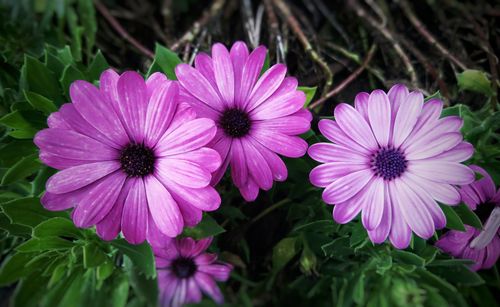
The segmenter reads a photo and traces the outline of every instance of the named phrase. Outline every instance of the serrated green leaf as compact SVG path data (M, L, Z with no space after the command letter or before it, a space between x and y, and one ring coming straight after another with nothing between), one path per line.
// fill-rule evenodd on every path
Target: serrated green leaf
M48 250L62 250L71 248L74 246L73 242L57 237L45 237L41 238L32 238L19 246L15 249L20 252L36 252Z
M74 225L72 221L66 218L60 217L55 217L42 222L36 226L33 230L33 236L38 238L58 236L59 237L83 238L83 232Z
M113 246L117 248L124 254L129 257L132 262L144 273L147 278L153 278L156 276L155 261L153 252L150 246L146 243L138 245L133 245L129 243L123 239L118 239L110 242Z
M30 198L21 198L0 204L0 206L5 214L6 214L13 223L19 224L31 227L34 227L46 220L55 217L68 217L67 212L62 211L58 212L45 210L41 204L39 198L33 197L34 198L28 197Z
M454 207L455 211L463 222L463 223L474 227L481 230L483 226L480 219L478 217L468 206L462 203L458 206Z
M177 54L163 46L159 44L156 44L155 53L155 57L147 73L148 77L155 72L161 72L165 73L170 80L177 80L175 73L175 68L178 64L182 63L182 61Z
M285 267L286 264L298 253L297 242L297 237L292 237L290 238L285 238L280 241L273 249L272 261L273 265L273 270L278 271Z
M477 70L466 70L461 73L457 75L458 85L460 90L465 91L471 91L483 94L487 96L492 96L494 93L491 86L491 82L487 77L485 72Z
M310 103L314 97L317 89L317 87L310 87L300 86L296 88L298 89L297 90L304 92L306 95L306 100L304 104L305 109Z
M53 102L45 97L36 93L28 91L24 91L24 94L26 99L30 104L33 108L44 113L44 114L48 115L53 112L57 111L57 108Z
M25 276L29 274L31 270L25 266L32 258L34 254L24 253L16 253L9 258L3 261L2 266L0 270L0 286L4 286L12 283Z
M225 229L220 226L209 214L204 214L202 221L194 227L186 227L183 232L184 235L191 237L195 239L200 239L212 236L215 236L221 233L225 232Z
M54 101L58 101L60 97L60 93L57 80L53 72L48 68L44 64L38 60L28 55L25 55L25 61L24 65L26 81L29 90L44 96L45 97Z
M3 185L7 185L12 183L18 180L23 179L34 173L40 169L41 164L38 160L38 154L33 154L22 158L16 163L7 170L2 178L1 183Z
M23 116L20 111L16 111L9 113L4 116L0 119L0 124L4 125L10 128L21 130L32 131L33 133L34 131L33 136L36 131L29 121L23 117Z
M465 227L463 222L458 215L453 209L452 207L446 205L442 205L440 204L441 209L442 209L444 214L445 214L447 222L446 227L447 228L461 231L465 231Z
M90 243L83 246L83 260L84 268L90 268L97 267L104 263L108 258L107 256L97 245L93 243Z
M86 72L87 80L97 80L99 79L102 72L109 68L109 64L108 63L103 55L99 49L93 59Z
M71 83L72 83L77 80L85 80L85 77L83 73L78 69L72 65L67 65L69 66L66 66L63 72L61 79L60 78L61 85L67 98L69 98L69 92Z

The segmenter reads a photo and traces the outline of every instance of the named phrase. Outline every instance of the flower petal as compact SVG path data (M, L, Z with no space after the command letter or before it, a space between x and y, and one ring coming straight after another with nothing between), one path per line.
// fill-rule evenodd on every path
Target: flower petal
M275 64L261 76L255 85L249 96L249 98L245 110L253 110L261 104L268 98L276 91L283 81L285 77L287 68L284 64Z
M337 123L344 133L352 136L352 139L360 145L369 150L373 150L378 148L378 145L368 124L358 111L351 106L345 103L341 103L335 108L334 115Z
M390 104L389 99L385 93L381 90L375 90L370 94L368 104L368 119L374 135L379 145L383 147L388 145L389 141L390 132L391 126L391 108Z
M362 222L364 227L369 231L374 230L381 224L385 209L386 208L384 180L381 178L375 178L366 192L366 203L362 211Z
M330 120L326 119L321 119L318 124L318 127L321 133L329 140L339 145L343 145L345 147L357 152L362 153L370 156L371 152L351 139L339 126L335 121Z
M359 152L350 149L344 146L335 144L327 143L317 143L310 146L308 150L308 153L311 158L317 161L322 163L333 162L348 162L352 164L362 164L369 165L370 160L369 156L367 156Z
M167 158L163 158L157 159L155 168L158 173L162 173L162 176L168 176L169 179L177 183L186 187L195 188L201 188L209 185L211 178L211 174L207 170L203 168L198 164L190 161L177 159L173 159L169 157Z
M353 164L349 162L330 162L314 167L310 173L309 179L312 184L318 187L326 187L330 184L337 179L345 176L355 172L367 169L367 166L360 164Z
M215 80L222 98L227 106L232 106L234 99L235 88L234 81L234 74L232 62L228 51L225 46L219 43L217 43L212 46L212 55L214 72Z
M450 184L464 185L473 182L475 178L474 172L466 166L458 163L428 159L419 160L409 161L408 168L408 172L409 172L427 179L438 182Z
M254 180L260 188L264 190L268 190L272 188L273 182L273 176L270 168L267 162L259 151L253 146L251 142L242 141L242 147L246 154L245 156L249 174L253 177Z
M252 131L251 136L256 140L269 149L279 154L287 157L296 158L303 156L306 153L308 145L304 140L299 137L295 136L290 136L277 132L260 130Z
M257 80L263 67L267 52L267 48L260 46L253 51L248 57L243 68L242 73L241 84L239 90L235 92L235 103L241 108L245 108L249 96L252 91Z
M121 226L124 237L130 244L141 244L146 238L148 215L148 205L146 197L144 182L142 178L132 178L128 180L132 180L130 190L125 202L122 215Z
M197 272L194 277L198 285L202 290L205 293L211 297L216 303L221 304L225 301L224 300L223 296L215 282L212 277L211 278L208 274L201 272Z
M117 86L119 100L116 111L120 114L123 120L123 124L132 140L140 144L144 139L145 135L144 130L144 126L146 118L146 113L148 102L148 96L146 84L142 76L133 71L127 71L121 75L118 81Z
M288 135L296 135L301 134L307 132L310 128L310 121L302 117L292 115L288 116L266 120L258 121L253 122L253 129L262 129L266 130L275 131Z
M245 185L248 178L248 168L246 162L246 155L242 143L240 139L233 139L231 147L231 156L230 160L231 170L231 176L234 183L238 188Z
M177 108L177 104L176 100L178 93L178 87L176 83L168 81L159 85L153 90L146 112L146 116L144 129L146 137L144 141L148 147L154 147L160 138L162 137L169 126Z
M406 139L412 131L421 113L424 99L422 93L418 92L413 92L408 95L406 99L400 106L396 115L394 125L393 132L393 136L392 143L395 148L399 147Z
M368 103L370 95L365 92L361 92L356 95L354 102L355 108L363 117L366 121L367 122L369 122L368 112Z
M369 169L363 169L365 170L358 171L337 179L327 186L323 192L322 197L325 202L329 204L337 204L346 201L360 191L370 180L373 176L373 172Z
M474 152L474 148L471 143L466 142L462 142L453 148L438 155L433 157L434 159L439 160L443 160L453 162L462 162L467 160L472 157L472 156Z

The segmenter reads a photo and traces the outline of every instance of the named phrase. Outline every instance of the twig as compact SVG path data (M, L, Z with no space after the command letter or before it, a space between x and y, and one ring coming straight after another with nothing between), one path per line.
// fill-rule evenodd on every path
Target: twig
M336 87L324 96L317 100L308 107L310 109L314 109L324 103L328 99L336 95L341 92L344 88L357 78L366 68L372 59L375 52L377 48L376 45L372 45L366 57L360 67L359 67L353 72Z
M169 42L169 35L172 31L173 19L172 11L172 7L173 1L171 0L164 0L161 9L161 13L163 17L164 29L165 35L165 43L168 44Z
M97 9L101 14L105 18L115 31L119 33L121 37L127 41L143 54L151 58L154 58L154 53L150 50L144 46L128 33L121 25L111 14L105 6L97 0L94 1L94 2Z
M285 57L282 40L281 34L279 30L279 25L278 20L271 2L271 0L263 0L264 5L267 18L267 21L270 31L269 35L270 47L276 44L276 61L279 63L284 62Z
M340 24L337 20L335 16L328 8L324 3L322 0L314 0L313 2L317 7L321 13L338 33L339 33L343 40L349 45L351 45L351 43L349 37L344 30Z
M400 44L396 39L392 33L388 29L388 28L379 23L362 8L356 0L349 0L348 4L356 13L360 19L367 21L369 25L379 32L391 43L393 48L402 60L406 70L409 76L410 76L411 82L414 87L418 87L418 79L414 68L409 58L404 51Z
M227 0L214 0L209 10L205 11L200 19L196 21L188 31L184 33L180 39L170 46L170 49L174 51L178 49L182 45L190 42L200 33L201 29L207 25L212 19L219 15L226 1Z
M333 74L327 63L325 61L312 47L309 41L303 31L301 30L300 25L296 18L292 14L287 4L282 0L271 0L284 17L286 21L310 58L320 66L323 71L325 75L325 83L322 96L326 95L331 86L333 82Z
M458 59L446 48L440 43L437 40L426 28L420 21L417 17L413 12L409 3L405 0L400 0L400 6L407 17L416 29L431 45L435 46L438 51L445 57L463 70L467 69L466 65L464 64Z

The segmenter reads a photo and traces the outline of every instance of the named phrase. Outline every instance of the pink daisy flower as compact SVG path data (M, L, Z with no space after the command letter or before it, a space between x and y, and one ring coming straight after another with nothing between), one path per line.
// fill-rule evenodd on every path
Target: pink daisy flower
M460 163L474 154L472 145L463 141L460 131L462 120L455 116L440 118L443 105L440 99L432 99L425 103L423 95L419 92L410 92L404 85L395 85L387 94L379 89L370 93L359 93L355 99L355 108L345 103L338 105L334 110L335 121L323 119L319 123L319 128L322 134L333 143L320 143L312 145L309 149L309 154L314 160L324 163L311 170L310 179L313 185L324 188L322 199L329 204L335 204L333 211L333 219L341 224L349 222L361 212L361 220L373 243L383 243L388 236L394 246L402 249L408 246L413 232L418 236L426 239L431 237L436 229L443 228L447 221L437 202L451 205L460 203L460 196L454 185L467 184L475 180L473 171Z
M112 240L121 231L128 242L136 244L145 240L152 241L160 239L164 236L173 237L181 233L184 225L194 225L201 220L202 212L217 209L221 201L217 192L210 185L211 175L221 164L220 156L215 150L204 147L216 134L216 126L211 119L196 119L194 110L187 104L178 102L178 86L159 73L154 74L146 81L136 72L125 72L120 76L112 70L107 70L101 76L99 89L85 81L75 81L70 88L71 103L64 104L59 111L51 114L48 120L49 128L38 132L33 141L40 149L40 158L45 164L60 170L46 182L46 192L40 201L49 210L65 210L73 207L72 217L77 227L89 227L96 225L99 236L106 240Z
M190 238L185 238L176 240L167 240L164 244L157 246L153 246L156 259L157 274L161 306L181 306L188 303L197 303L201 301L203 292L212 298L217 304L222 304L224 300L223 296L215 281L223 282L228 280L232 267L230 264L217 261L217 254L205 253L213 238L204 239L197 242Z
M455 257L465 259L469 259L475 261L471 268L474 271L491 268L496 262L500 255L500 234L499 230L500 222L500 189L496 190L495 184L490 176L484 169L474 165L470 167L484 177L471 184L467 185L461 187L460 192L462 196L462 200L472 211L473 209L482 221L484 226L483 230L479 230L465 224L466 232L452 230L448 231L437 241L435 245L444 251Z
M307 149L307 143L297 135L310 130L311 114L303 108L306 98L303 92L297 90L297 79L293 77L286 77L286 65L276 64L259 77L268 51L262 46L257 48L250 54L244 42L236 42L229 51L220 42L212 47L212 57L202 53L195 58L195 68L182 63L176 67L176 74L181 85L180 95L196 109L200 116L215 120L218 130L210 145L219 152L223 161L221 168L213 175L212 184L216 184L221 178L230 164L232 180L247 201L255 201L260 189L269 190L275 181L284 181L287 177L287 167L277 154L293 158L303 156Z

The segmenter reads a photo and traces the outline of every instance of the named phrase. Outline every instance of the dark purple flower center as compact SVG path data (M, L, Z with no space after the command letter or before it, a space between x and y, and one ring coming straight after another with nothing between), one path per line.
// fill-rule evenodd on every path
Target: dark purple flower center
M179 278L188 278L194 275L194 274L197 270L197 266L192 258L189 258L181 257L174 260L171 265L173 273Z
M121 152L119 158L121 165L121 169L130 177L143 177L152 173L153 173L156 159L153 150L149 148L142 144L133 144L131 143L124 147Z
M228 109L224 111L219 120L219 124L221 128L222 128L226 135L235 138L239 138L247 135L250 130L251 126L251 121L249 116L246 112L236 108L231 108L233 109Z
M407 167L407 162L408 162L405 158L404 153L399 149L389 147L381 148L373 155L372 162L372 168L376 175L384 179L389 181L395 179L403 174Z

